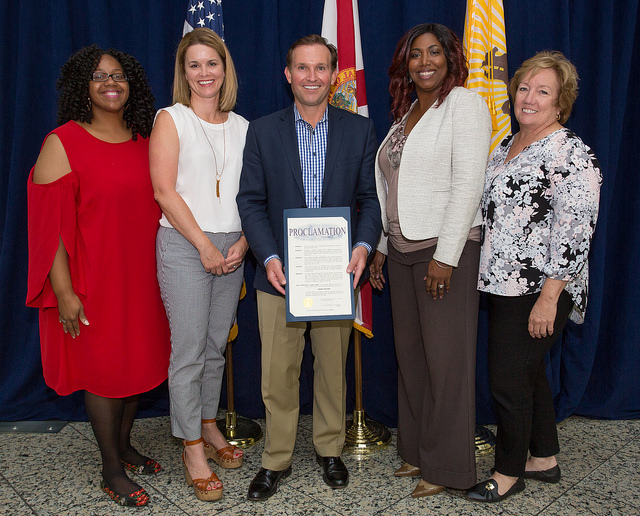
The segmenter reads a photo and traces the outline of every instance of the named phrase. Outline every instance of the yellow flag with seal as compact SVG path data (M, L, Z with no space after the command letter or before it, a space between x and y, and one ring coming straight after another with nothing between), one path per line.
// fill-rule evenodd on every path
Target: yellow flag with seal
M239 327L238 329L237 314L236 316L228 337L228 343L229 343L236 339L238 335ZM241 291L239 295L239 300L242 300L246 295L247 290L246 289L246 284L243 278L242 286L241 287Z
M492 118L493 129L490 152L511 132L510 105L507 88L508 83L507 52L503 2L499 0L467 0L464 36L464 47L469 67L469 75L465 84L468 89L476 92L486 99Z

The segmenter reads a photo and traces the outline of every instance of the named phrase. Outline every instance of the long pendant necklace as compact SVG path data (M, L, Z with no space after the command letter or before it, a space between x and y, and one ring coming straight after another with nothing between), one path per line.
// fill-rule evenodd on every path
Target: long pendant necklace
M218 169L217 157L210 140L203 126L200 117L194 112L196 117L207 142L212 152L214 159L215 167L216 189L216 195L220 203L220 182L223 176L226 158L226 141L225 126L225 122L222 123L223 133L223 161L221 170Z

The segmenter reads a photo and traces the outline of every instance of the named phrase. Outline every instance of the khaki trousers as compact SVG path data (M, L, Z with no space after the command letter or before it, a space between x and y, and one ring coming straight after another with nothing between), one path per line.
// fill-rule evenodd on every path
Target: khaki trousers
M322 321L287 323L285 298L258 291L257 296L259 327L262 345L262 395L266 411L266 431L265 446L262 459L262 467L277 471L285 469L291 464L296 437L299 411L299 379L305 341L304 334L309 324L314 365L313 441L316 452L322 456L341 456L345 438L346 390L345 367L353 320Z

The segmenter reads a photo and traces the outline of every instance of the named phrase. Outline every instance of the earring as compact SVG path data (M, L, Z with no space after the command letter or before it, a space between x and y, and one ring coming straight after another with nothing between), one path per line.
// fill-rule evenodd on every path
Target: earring
M413 82L411 77L410 76L406 76L408 77L408 83L411 84Z
M556 119L559 120L560 118L560 113L557 113L556 115Z
M89 112L91 112L92 106L92 102L89 96L87 99L87 108Z

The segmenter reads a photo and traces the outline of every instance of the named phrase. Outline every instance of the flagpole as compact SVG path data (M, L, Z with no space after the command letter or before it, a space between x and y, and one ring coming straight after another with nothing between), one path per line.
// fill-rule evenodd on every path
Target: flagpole
M262 437L262 429L258 423L250 419L238 416L235 410L234 401L233 357L232 350L233 342L228 342L226 350L226 365L225 365L227 392L227 411L224 420L217 420L216 424L223 435L230 444L243 448L247 448L252 446L258 442Z
M469 67L469 74L465 86L470 90L475 91L486 99L492 118L492 138L490 151L491 153L504 137L510 133L511 122L509 112L509 101L507 93L508 80L506 37L503 0L467 0L464 37L464 48ZM491 453L495 445L496 438L492 431L481 425L476 425L475 442L475 455L480 456Z
M262 437L262 429L258 423L250 419L238 416L235 410L234 397L233 352L233 345L237 338L238 334L238 326L236 321L230 331L226 350L225 367L227 391L227 409L224 420L218 420L217 423L218 428L230 444L243 448L247 448L257 443ZM242 300L246 294L246 284L244 280L243 281L239 298Z
M338 72L336 81L332 86L329 100L332 105L364 116L368 116L359 23L358 6L357 0L325 0L322 29L322 36L338 49ZM372 338L372 334L365 321L362 298L364 287L357 291L357 308L361 313L354 322L355 380L356 402L353 418L346 431L344 451L355 453L366 453L377 450L387 445L391 438L389 430L380 423L366 419L362 399L362 380L361 349L362 333ZM370 286L367 294L370 300ZM370 315L370 302L367 306Z
M391 439L390 433L386 426L378 422L366 418L363 406L361 344L362 332L354 328L355 385L356 397L356 403L351 424L347 422L348 426L346 432L344 451L351 453L364 455L381 449L387 446Z

